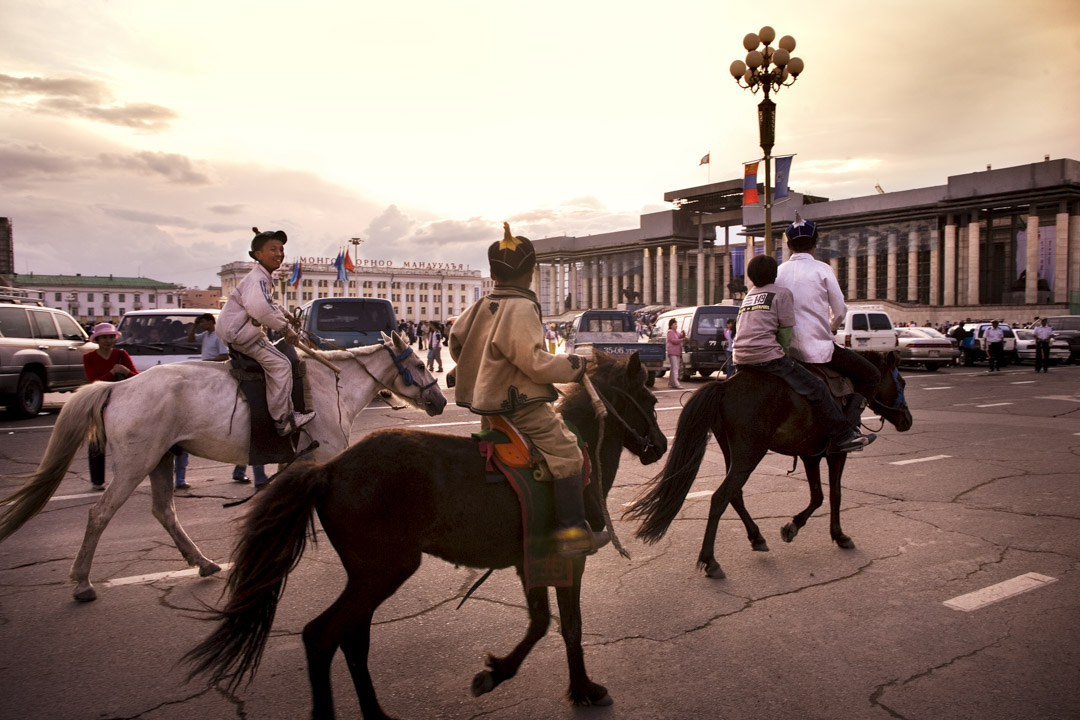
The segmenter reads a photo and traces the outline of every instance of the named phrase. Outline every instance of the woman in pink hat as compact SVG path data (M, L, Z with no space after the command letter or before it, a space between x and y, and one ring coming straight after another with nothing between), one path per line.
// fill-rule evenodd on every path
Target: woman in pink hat
M90 341L98 343L98 348L83 355L83 364L87 379L91 382L100 381L111 382L118 381L137 374L132 360L127 351L113 347L120 334L111 323L104 322L93 326ZM91 445L89 451L89 464L92 487L96 491L104 490L105 470L105 461L104 448L96 449Z

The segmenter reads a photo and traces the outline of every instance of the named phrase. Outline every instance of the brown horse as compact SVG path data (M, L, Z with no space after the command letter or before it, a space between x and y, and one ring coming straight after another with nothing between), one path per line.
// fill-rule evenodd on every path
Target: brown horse
M331 461L288 470L255 498L255 505L247 516L227 585L228 601L212 634L186 656L195 665L192 676L209 671L214 682L226 680L233 687L256 672L289 571L300 561L315 511L348 573L347 586L335 603L303 629L313 701L313 718L322 719L334 717L330 681L331 661L339 645L344 651L365 719L387 718L378 702L368 668L371 620L375 610L417 570L425 553L474 569L515 567L521 576L524 562L521 511L518 498L507 483L485 483L485 464L471 438L410 430L375 431ZM594 499L589 516L595 527L598 506L612 486L623 446L647 464L657 461L666 450L666 438L656 423L655 398L645 386L647 375L636 354L621 360L600 354L589 374L609 413L600 435L600 422L584 388L575 385L558 405L563 418L578 428L590 448L593 467L599 462L604 477L588 486L586 497ZM606 705L612 702L605 688L587 678L583 657L580 594L585 558L573 560L572 586L556 589L570 672L569 700L576 705ZM476 675L471 686L474 695L484 694L514 676L530 649L545 635L551 618L546 586L526 590L530 625L524 638L507 657L488 657L487 669Z
M635 536L652 544L662 538L679 511L697 475L711 432L716 438L725 456L726 478L712 496L709 517L697 564L712 578L726 577L715 557L714 548L717 525L729 502L742 520L754 551L768 551L767 543L743 504L742 488L767 451L798 457L803 461L811 491L811 504L782 529L782 538L789 543L823 500L820 465L823 453L829 468L831 537L841 548L854 548L854 542L840 529L841 479L846 459L846 453L824 453L828 438L814 420L813 408L783 380L748 369L739 371L730 380L709 382L694 393L680 413L675 439L664 468L625 511L624 516L643 520ZM906 383L897 370L898 358L896 352L863 354L881 371L881 380L869 406L903 433L911 428L912 420L903 391Z

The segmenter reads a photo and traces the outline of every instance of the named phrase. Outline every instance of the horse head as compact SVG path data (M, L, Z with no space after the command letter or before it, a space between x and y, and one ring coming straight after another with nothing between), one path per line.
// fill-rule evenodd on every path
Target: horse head
M904 393L906 382L899 372L899 354L895 351L880 354L880 358L875 363L881 372L881 378L874 398L870 399L869 406L877 413L895 426L898 431L905 432L910 429L913 423L913 418L907 405Z
M438 385L437 379L426 368L424 361L415 354L406 337L394 330L389 336L383 333L381 347L387 352L396 372L388 379L376 376L380 383L388 390L412 405L427 412L430 417L442 414L447 401ZM379 375L386 376L387 372Z
M637 456L644 465L657 462L667 451L667 439L659 425L655 410L656 398L646 385L648 374L636 352L632 354L624 361L602 351L596 351L597 363L590 370L590 376L595 382L608 413L608 419L622 426L623 432L623 446Z

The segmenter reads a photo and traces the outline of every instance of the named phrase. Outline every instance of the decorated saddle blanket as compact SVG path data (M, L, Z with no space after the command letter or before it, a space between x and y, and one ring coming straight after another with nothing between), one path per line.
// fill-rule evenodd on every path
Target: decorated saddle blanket
M277 435L275 425L267 406L265 376L261 365L251 357L230 348L230 373L239 381L239 389L247 401L251 417L249 465L260 465L272 463L287 463L296 458L296 451L289 436L282 437ZM273 345L289 358L292 365L292 401L296 412L307 412L310 407L305 380L305 368L294 347L280 339Z
M555 529L555 510L553 486L550 472L523 435L501 416L487 416L493 427L472 434L486 463L488 482L508 482L518 496L521 507L524 536L524 579L527 590L538 586L567 587L572 584L573 573L572 560L556 555L552 539ZM575 428L571 427L577 436L584 458L583 476L587 485L590 473L589 454Z

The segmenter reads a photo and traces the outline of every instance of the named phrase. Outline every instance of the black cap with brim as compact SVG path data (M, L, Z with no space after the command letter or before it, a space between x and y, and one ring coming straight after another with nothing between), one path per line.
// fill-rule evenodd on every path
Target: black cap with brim
M504 223L504 238L500 241L492 243L488 250L488 258L492 273L501 277L510 278L524 274L534 267L536 260L534 247L529 239L521 236L512 236L508 223Z
M254 260L254 253L262 248L265 243L271 240L280 240L283 244L287 243L287 236L285 232L280 230L260 232L256 226L251 229L256 233L252 240L249 254Z

